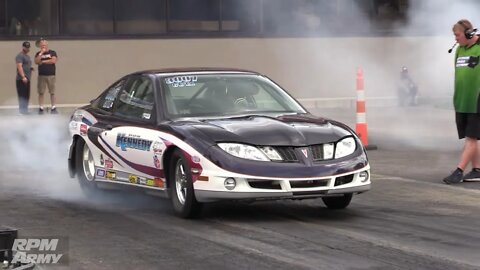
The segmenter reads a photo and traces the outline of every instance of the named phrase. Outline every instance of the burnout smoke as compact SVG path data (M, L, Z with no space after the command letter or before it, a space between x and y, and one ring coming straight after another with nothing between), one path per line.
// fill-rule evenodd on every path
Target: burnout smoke
M138 196L137 192L123 191L106 191L94 199L88 198L83 194L77 180L69 177L67 166L68 150L70 139L68 131L68 123L69 119L67 114L59 115L37 115L33 114L28 116L8 115L3 115L0 124L0 143L2 150L0 157L1 169L0 190L32 197L46 198L91 205L92 203L98 206L100 204L115 209L119 206L131 208L151 206L153 201L158 200L157 198L148 198L148 196ZM128 196L128 205L123 203Z
M276 66L285 67L280 73L286 74L295 70L295 66L308 66L312 67L304 74L296 74L298 84L288 85L282 83L282 76L272 75L298 98L321 98L318 108L311 110L317 114L341 120L355 128L355 104L340 101L351 97L355 101L355 75L357 66L364 70L366 103L367 107L366 114L371 144L377 144L380 139L387 145L402 145L414 149L456 151L461 145L456 135L454 114L452 108L453 82L453 54L446 53L455 41L451 29L453 24L460 19L469 18L477 27L476 12L480 6L479 1L462 1L438 0L411 1L371 1L377 4L375 11L368 6L356 4L356 1L338 1L322 2L324 6L305 1L295 7L295 13L283 8L279 2L269 7L278 16L276 27L279 32L299 23L306 26L297 28L299 34L308 38L300 38L298 43L279 42L268 52L276 55ZM397 106L397 84L402 66L408 66L412 77L419 87L420 106L416 108L411 107L401 108ZM292 54L283 54L279 47L283 48L291 45ZM396 15L392 3L407 3L398 7L401 13ZM292 13L292 20L283 20ZM332 20L332 14L338 15L337 20Z
M68 178L66 166L68 144L67 123L66 117L49 115L36 115L32 114L27 116L9 115L2 116L2 120L1 127L2 131L0 136L3 152L1 158L3 175L2 180L3 184L19 192L33 192L38 195L46 195L61 198L69 199L74 198L78 188L75 182ZM24 179L20 182L15 178L18 181L13 181L7 174L24 175Z

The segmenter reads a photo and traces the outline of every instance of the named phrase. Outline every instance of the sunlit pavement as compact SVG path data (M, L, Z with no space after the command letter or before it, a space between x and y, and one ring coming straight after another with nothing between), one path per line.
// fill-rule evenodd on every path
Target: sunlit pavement
M0 128L0 224L18 228L21 235L64 236L69 238L69 266L62 269L479 269L480 227L480 183L464 183L454 186L444 185L441 179L455 167L463 142L457 139L453 111L426 106L401 108L367 108L368 140L379 149L368 152L372 168L373 190L355 197L349 208L343 211L327 211L320 200L273 202L215 204L205 209L203 219L191 221L182 220L173 216L168 201L131 192L108 192L96 200L86 200L75 180L68 177L66 160L68 143L67 128L68 114L32 116L1 115ZM325 109L313 111L315 114L339 120L354 128L356 119L354 109Z

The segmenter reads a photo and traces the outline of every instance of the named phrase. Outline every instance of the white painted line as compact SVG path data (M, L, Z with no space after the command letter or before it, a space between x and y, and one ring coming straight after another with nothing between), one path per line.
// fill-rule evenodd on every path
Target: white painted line
M435 183L407 178L377 174L372 174L373 182L372 180L372 185L374 185L375 179L380 180L392 180L405 182L412 183L421 184L437 188L453 189L458 191L462 191L464 193L470 193L476 195L480 195L480 190L473 189L469 189L464 187L462 187L462 183L449 185L444 183L441 178L437 183Z

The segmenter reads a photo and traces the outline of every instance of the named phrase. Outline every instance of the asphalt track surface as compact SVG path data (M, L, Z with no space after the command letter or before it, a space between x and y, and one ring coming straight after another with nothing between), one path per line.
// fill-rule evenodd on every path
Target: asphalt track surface
M248 203L218 203L207 206L200 220L185 220L175 217L167 200L131 191L106 191L100 199L88 200L83 196L76 180L68 178L66 162L68 140L66 115L22 116L0 115L0 224L18 229L20 236L59 236L68 238L68 265L57 266L41 265L37 269L354 269L480 269L480 183L464 183L453 186L443 184L442 179L455 168L463 142L456 138L453 111L428 106L409 108L378 108L366 109L370 144L379 148L369 152L373 181L372 191L355 196L349 208L339 211L332 211L325 208L321 200L284 201ZM324 109L314 113L341 120L351 126L355 126L355 113L349 109Z

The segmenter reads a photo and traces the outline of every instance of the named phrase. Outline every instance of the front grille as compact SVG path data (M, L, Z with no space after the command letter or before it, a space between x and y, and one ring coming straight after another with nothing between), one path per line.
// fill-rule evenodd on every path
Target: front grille
M314 145L310 146L310 149L312 153L312 157L314 161L320 161L324 159L323 154L323 144L318 144L320 145Z
M329 192L326 190L314 190L312 191L296 191L292 192L292 195L296 198L294 199L307 198L312 197L310 198L320 197L323 195L327 194Z
M294 180L290 181L290 186L293 188L308 188L323 187L328 185L328 179L323 179L321 180Z
M297 147L277 146L272 147L275 149L282 159L280 162L299 162L300 160L297 155L296 150L301 156L301 150L306 149L305 147ZM314 145L307 146L307 149L308 147L310 154L305 158L310 159L314 162L322 161L325 160L323 151L324 145L322 144L318 144Z
M335 180L335 186L343 185L349 183L353 181L353 176L355 175L351 174L350 175L340 176L342 177L337 177Z
M275 147L275 149L282 158L283 160L283 162L298 162L298 159L295 153L294 148L290 147Z
M263 189L268 189L281 190L281 186L279 181L273 180L265 180L247 179L248 183L252 188Z

